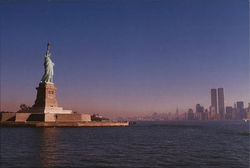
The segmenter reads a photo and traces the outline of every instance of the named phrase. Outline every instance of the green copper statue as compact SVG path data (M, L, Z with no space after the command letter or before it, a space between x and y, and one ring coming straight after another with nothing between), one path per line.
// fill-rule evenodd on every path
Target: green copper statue
M48 43L47 48L47 50L45 56L44 68L45 70L44 74L41 80L41 83L53 83L53 77L54 73L53 69L54 63L52 61L50 57L51 57L50 49L51 45L52 44Z

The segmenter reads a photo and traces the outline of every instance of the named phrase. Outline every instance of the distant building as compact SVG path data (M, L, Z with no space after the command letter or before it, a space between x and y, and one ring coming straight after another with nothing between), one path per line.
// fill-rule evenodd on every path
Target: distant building
M195 120L195 116L193 110L191 109L189 109L187 113L187 120Z
M232 120L233 118L233 107L231 106L227 106L226 108L226 112L225 119L228 120Z
M217 112L217 89L211 89L211 105L213 108L216 114Z
M211 120L217 120L217 115L216 110L214 106L210 106L209 111L208 119Z
M196 107L196 119L199 120L204 120L204 116L203 118L204 114L204 107L203 107L199 104L197 104Z
M224 119L224 114L225 116L224 112L225 114L224 99L224 93L223 88L218 88L218 107L219 115L219 119L222 120Z
M242 120L244 117L245 119L245 117L244 102L242 101L238 101L236 104L237 118L237 119Z
M246 118L249 119L250 119L250 103L248 103L248 108L246 110Z
M206 108L202 116L203 120L208 120L209 118L209 110L207 109Z
M179 120L180 119L179 114L179 112L178 107L177 107L175 115L175 120Z
M234 103L233 112L232 116L232 120L238 120L237 107L236 103Z

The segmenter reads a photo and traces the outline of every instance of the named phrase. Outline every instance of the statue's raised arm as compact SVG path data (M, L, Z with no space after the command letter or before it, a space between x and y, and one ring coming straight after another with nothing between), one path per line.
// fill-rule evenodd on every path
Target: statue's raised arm
M45 72L44 70L44 74L41 80L41 83L53 83L53 78L54 72L53 68L54 64L51 59L50 57L51 57L50 49L51 47L51 43L48 43L47 46L47 50L45 55L44 68Z
M49 42L48 41L47 48L46 52L45 57L48 56L50 57L51 53L50 54L51 43Z

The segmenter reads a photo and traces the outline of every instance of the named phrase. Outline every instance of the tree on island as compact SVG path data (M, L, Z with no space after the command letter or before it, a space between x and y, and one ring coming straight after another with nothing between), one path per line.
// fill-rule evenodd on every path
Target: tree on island
M28 111L32 108L31 107L25 104L21 104L19 107L21 108L16 112L19 113L23 113L30 112Z

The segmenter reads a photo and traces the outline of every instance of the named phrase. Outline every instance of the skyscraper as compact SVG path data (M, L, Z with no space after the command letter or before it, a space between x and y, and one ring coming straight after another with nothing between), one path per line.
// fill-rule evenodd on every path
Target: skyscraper
M187 115L187 119L190 120L194 120L195 119L193 110L191 109L189 109Z
M250 103L248 103L248 107L246 111L246 118L249 119L250 119Z
M234 119L233 118L233 107L231 106L227 106L226 108L226 112L225 119L230 120Z
M198 120L202 120L202 118L204 111L204 107L199 104L196 104L196 119Z
M215 110L215 107L214 106L210 106L209 111L209 117L208 115L209 119L210 120L217 120L217 114Z
M237 112L237 116L239 116L236 118L240 120L244 118L245 118L244 103L243 101L238 101L236 104L237 108L236 106L237 110L236 108Z
M224 93L223 88L218 88L218 108L220 120L224 119L225 108L224 107Z
M178 107L177 107L175 115L175 120L179 120L179 112Z
M216 115L217 113L217 90L215 89L211 89L211 106L215 111Z

